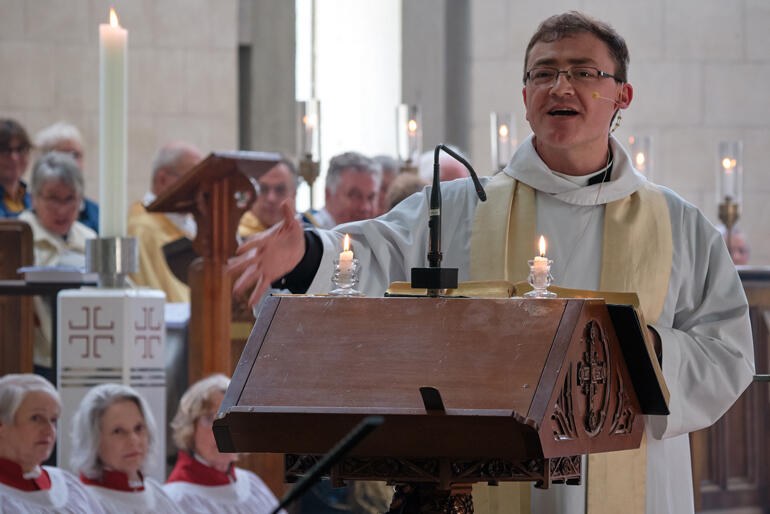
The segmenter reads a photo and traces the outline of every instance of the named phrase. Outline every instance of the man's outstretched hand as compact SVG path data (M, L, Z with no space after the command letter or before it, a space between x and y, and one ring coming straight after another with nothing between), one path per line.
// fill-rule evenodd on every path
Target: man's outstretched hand
M302 226L288 200L281 205L283 217L281 221L266 231L256 235L239 246L235 256L228 260L228 272L236 278L233 288L234 295L240 295L252 287L254 287L248 301L249 306L256 305L272 283L285 275L297 266L305 254L306 244Z

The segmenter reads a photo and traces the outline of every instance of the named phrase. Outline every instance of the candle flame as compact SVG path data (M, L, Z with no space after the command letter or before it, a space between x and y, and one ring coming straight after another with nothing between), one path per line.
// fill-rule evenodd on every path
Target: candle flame
M726 157L722 160L722 164L723 168L727 171L730 171L731 169L736 167L737 163L736 159L731 159Z
M350 249L350 238L349 234L346 233L344 237L343 248L344 251L349 251Z
M119 23L117 15L114 9L115 8L110 8L109 19L110 26L115 27L119 27Z
M629 144L634 144L635 140L636 139L632 136L631 135L628 139Z
M509 132L508 127L504 124L502 125L500 125L498 132L501 137L507 137Z
M541 235L539 241L539 248L540 256L544 258L546 251L546 241L543 235Z
M416 120L412 119L410 119L407 124L407 128L410 133L415 133L417 130L418 126Z
M635 160L638 167L643 167L646 161L646 158L644 153L642 152L638 152L635 157Z
M302 123L307 127L309 128L313 128L315 126L316 122L316 116L311 114L312 115L303 115L302 119Z

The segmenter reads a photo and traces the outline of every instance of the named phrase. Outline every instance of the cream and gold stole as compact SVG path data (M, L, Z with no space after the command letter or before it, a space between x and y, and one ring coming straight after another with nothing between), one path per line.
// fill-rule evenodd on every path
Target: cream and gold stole
M605 212L600 290L634 292L638 294L643 315L647 323L654 324L662 312L669 282L673 254L670 217L665 197L659 188L648 182L632 195L606 204ZM478 204L473 222L470 262L470 277L472 281L503 280L513 283L525 280L529 273L528 260L532 258L536 237L535 189L500 172L485 187L488 200ZM587 494L587 514L606 514L620 512L645 513L646 447L644 438L640 449L590 455L588 461ZM477 514L488 513L530 513L530 484L502 484L496 487L474 486L473 495Z

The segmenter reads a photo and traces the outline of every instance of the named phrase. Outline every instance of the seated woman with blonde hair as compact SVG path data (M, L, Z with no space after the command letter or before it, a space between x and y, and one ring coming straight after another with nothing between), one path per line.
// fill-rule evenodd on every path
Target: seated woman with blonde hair
M234 467L238 454L222 453L218 451L212 429L212 423L229 384L229 379L220 373L195 382L182 396L178 410L171 424L174 441L180 450L176 464L164 488L170 497L175 500L181 509L187 513L205 513L216 512L232 514L247 513L270 513L278 504L276 497L257 475L249 471Z
M102 509L75 476L63 470L41 465L50 455L54 447L57 431L56 424L61 408L60 396L52 384L40 376L29 374L10 374L0 378L0 512L20 512L31 513L54 512L83 513L102 513Z
M72 467L80 473L80 479L107 512L136 513L177 513L181 512L164 492L160 484L153 479L144 477L142 471L147 455L152 453L157 437L155 423L146 401L131 387L118 384L102 384L91 389L84 397L74 417L72 435L73 443L71 461Z

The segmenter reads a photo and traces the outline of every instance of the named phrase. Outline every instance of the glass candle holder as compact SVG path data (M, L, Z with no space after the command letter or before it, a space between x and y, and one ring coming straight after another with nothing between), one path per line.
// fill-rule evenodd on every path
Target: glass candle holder
M517 144L515 121L514 117L512 113L493 112L490 114L491 142L491 147L492 163L496 170L502 170L510 161L515 151Z
M553 279L550 270L553 261L549 259L535 260L528 260L530 268L530 273L528 277L528 282L533 288L533 290L524 294L524 297L533 298L556 298L556 294L547 290Z
M334 260L335 270L332 278L332 282L335 287L329 294L329 296L344 297L362 297L366 295L355 288L358 285L361 267L358 259L353 258L352 261L344 261L341 266L340 260Z
M422 126L421 109L419 105L414 105L402 104L397 107L397 150L400 163L403 168L416 171L422 151Z
M638 171L645 175L648 179L652 179L652 137L647 135L631 136L628 139L633 165Z

